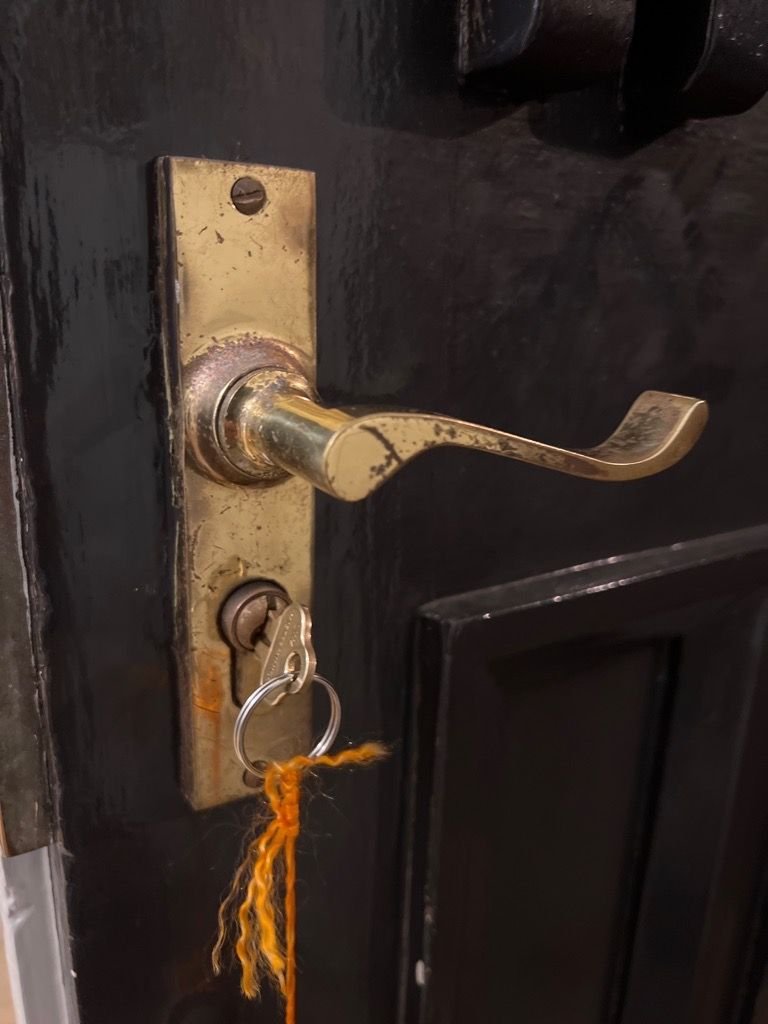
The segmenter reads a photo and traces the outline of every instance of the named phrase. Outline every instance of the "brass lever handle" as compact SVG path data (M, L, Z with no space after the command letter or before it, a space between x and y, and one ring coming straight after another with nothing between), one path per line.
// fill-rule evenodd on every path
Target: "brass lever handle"
M665 392L645 391L635 401L618 427L603 443L587 450L571 450L440 415L408 411L344 410L321 406L308 380L296 365L277 366L271 365L239 378L219 398L215 431L221 451L238 479L269 482L292 473L333 496L346 501L357 501L372 493L412 458L436 446L457 446L488 452L576 476L605 481L634 480L663 471L682 459L697 441L709 416L706 401Z

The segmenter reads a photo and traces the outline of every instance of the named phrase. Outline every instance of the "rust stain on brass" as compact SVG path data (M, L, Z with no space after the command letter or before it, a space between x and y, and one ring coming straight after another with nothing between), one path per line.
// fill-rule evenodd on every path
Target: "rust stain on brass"
M199 472L185 456L185 372L209 350L236 347L243 339L280 338L294 348L312 373L315 365L315 210L314 177L310 172L264 166L170 157L158 163L164 336L168 372L175 504L178 513L176 595L176 637L182 734L181 772L184 791L194 807L205 808L251 794L232 749L232 732L238 707L233 698L234 653L219 632L218 615L226 596L245 580L263 578L278 582L297 602L310 603L314 506L312 485L292 477L266 487L216 481ZM288 703L279 716L265 717L252 731L254 759L276 750L290 754L307 748L311 736L309 688ZM245 215L236 209L230 195L235 180L252 176L265 186L268 202L257 214ZM253 689L259 675L245 672Z
M227 652L202 648L196 652L196 671L192 679L193 690L192 699L196 707L206 712L220 714L223 706L227 701L227 689L231 675L231 660Z

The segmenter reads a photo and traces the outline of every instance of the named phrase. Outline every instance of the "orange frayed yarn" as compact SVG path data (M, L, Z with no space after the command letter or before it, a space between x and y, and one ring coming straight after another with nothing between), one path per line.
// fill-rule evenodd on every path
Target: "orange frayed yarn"
M264 774L263 790L271 815L264 829L248 845L245 856L236 873L231 888L219 910L219 931L212 958L214 971L219 974L235 905L245 889L236 914L237 932L235 951L241 966L241 988L244 995L253 999L259 994L261 979L265 977L273 981L285 999L285 1024L296 1024L296 843L300 828L300 807L301 785L304 775L318 767L339 767L370 764L387 756L387 748L375 743L368 743L335 754L316 757L298 756L286 761L269 765ZM278 876L281 860L284 874L282 930L277 905L279 885Z

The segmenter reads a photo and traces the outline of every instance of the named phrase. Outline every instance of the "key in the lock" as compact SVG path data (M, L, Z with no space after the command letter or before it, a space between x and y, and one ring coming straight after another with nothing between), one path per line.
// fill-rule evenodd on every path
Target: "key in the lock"
M234 674L234 695L239 704L265 681L287 672L295 673L296 678L287 692L298 692L315 673L316 659L311 640L311 621L308 610L299 604L291 601L281 588L263 581L253 581L238 588L228 597L222 609L220 621L223 633L235 651ZM277 697L273 703L278 703L281 698Z
M232 696L236 705L240 705L271 676L287 671L296 672L296 686L314 674L316 661L311 642L310 618L306 609L292 603L284 590L270 581L256 580L243 584L230 594L221 609L220 624L223 635L232 648ZM275 704L265 702L255 713L248 740L249 755L255 760L271 761L287 759L311 746L311 696L308 686L287 701L277 697ZM290 609L290 613L283 621L283 614Z
M295 673L295 678L286 691L295 694L314 676L316 668L316 658L311 638L311 619L308 609L296 602L292 602L281 612L275 616L267 618L262 636L268 645L266 656L263 661L261 677L261 685L278 676L287 673Z

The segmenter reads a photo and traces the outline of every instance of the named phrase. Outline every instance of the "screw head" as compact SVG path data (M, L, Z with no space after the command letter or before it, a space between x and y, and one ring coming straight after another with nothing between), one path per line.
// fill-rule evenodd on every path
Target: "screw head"
M230 195L232 203L238 211L244 215L251 216L260 212L266 204L267 200L266 190L262 183L254 178L246 176L236 180L232 187Z

